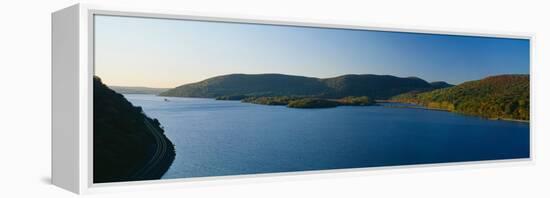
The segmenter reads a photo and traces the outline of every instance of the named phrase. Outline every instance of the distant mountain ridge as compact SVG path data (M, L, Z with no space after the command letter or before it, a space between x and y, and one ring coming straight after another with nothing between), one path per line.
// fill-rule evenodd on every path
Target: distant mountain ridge
M213 77L199 82L182 85L159 94L163 96L188 97L197 97L212 98L226 96L304 96L324 98L340 98L348 96L367 96L374 99L386 99L392 96L415 90L433 90L437 87L420 78L414 77L399 77L388 75L360 74L351 74L330 78L318 78L279 74L231 74L227 75Z
M107 86L111 89L117 92L117 93L126 94L153 94L157 95L158 94L166 91L170 89L168 88L155 88L147 87L127 86Z

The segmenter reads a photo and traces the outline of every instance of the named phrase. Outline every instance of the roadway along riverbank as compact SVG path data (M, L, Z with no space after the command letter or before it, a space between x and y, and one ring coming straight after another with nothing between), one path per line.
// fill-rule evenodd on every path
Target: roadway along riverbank
M137 171L133 176L136 180L155 179L160 178L164 174L171 164L175 156L169 154L171 148L170 147L172 144L168 142L163 133L158 130L146 119L144 119L144 123L147 127L151 133L154 138L156 144L154 152L151 158L146 162L142 168Z

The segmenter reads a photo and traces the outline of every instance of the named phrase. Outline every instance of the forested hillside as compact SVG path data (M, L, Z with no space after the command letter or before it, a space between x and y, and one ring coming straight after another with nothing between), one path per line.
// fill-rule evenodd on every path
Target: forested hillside
M151 179L159 179L169 167L173 160L175 155L174 148L171 142L162 134L156 134L162 137L161 141L167 145L167 152L160 159L156 166L145 172L140 170L145 166L147 166L159 142L155 141L155 135L154 133L162 133L164 132L158 120L150 118L145 115L140 107L135 107L120 94L110 89L105 85L101 81L98 77L94 77L93 81L94 85L93 126L93 175L94 183L109 182L142 180ZM150 122L150 126L146 125Z
M393 97L392 100L397 101L420 104L430 108L435 108L472 115L476 115L488 118L497 119L506 119L529 120L529 75L500 75L488 77L480 80L466 82L456 86L445 88L423 93L415 92L410 92Z

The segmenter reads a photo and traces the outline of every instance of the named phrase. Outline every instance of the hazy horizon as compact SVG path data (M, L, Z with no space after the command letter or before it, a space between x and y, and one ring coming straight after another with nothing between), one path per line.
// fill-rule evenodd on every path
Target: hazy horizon
M409 33L285 26L163 19L109 16L95 16L95 72L108 86L122 86L164 88L171 88L217 76L237 73L250 74L272 73L322 78L327 78L350 74L364 74L391 75L401 77L418 77L429 82L442 81L454 84L500 74L529 74L529 39L496 38Z

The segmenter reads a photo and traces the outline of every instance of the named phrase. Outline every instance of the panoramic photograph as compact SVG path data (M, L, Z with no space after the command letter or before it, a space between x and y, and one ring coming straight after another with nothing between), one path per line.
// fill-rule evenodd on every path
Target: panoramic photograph
M521 159L530 159L530 41L526 39L349 29L172 19L94 15L93 142L93 182L98 183L314 171L468 162Z

